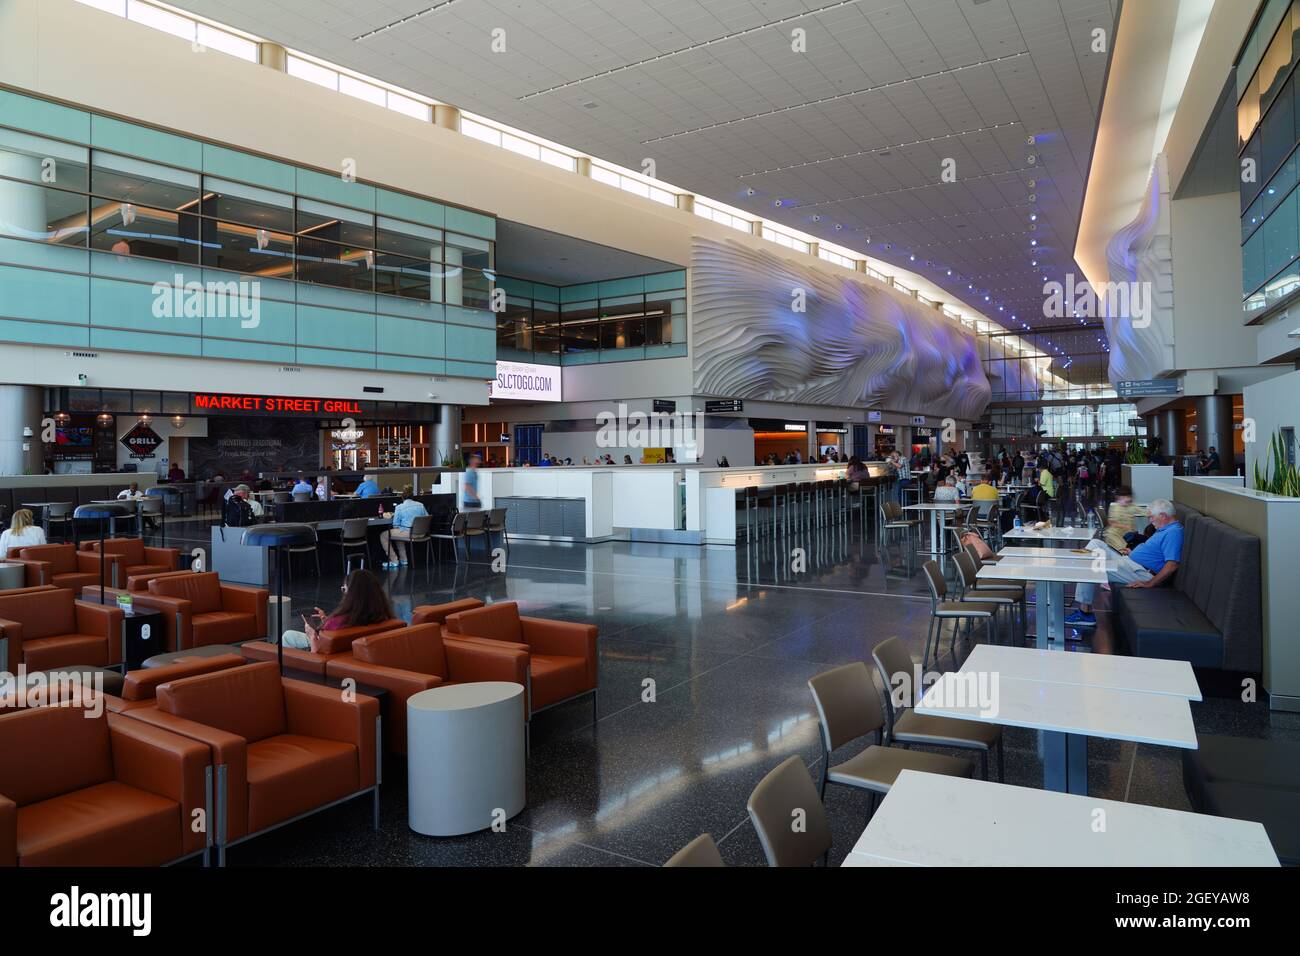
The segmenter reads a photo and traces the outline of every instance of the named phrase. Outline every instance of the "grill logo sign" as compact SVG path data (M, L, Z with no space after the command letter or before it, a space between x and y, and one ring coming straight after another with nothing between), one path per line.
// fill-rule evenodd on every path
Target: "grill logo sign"
M119 440L129 450L131 459L152 459L156 450L164 440L148 425L140 422Z

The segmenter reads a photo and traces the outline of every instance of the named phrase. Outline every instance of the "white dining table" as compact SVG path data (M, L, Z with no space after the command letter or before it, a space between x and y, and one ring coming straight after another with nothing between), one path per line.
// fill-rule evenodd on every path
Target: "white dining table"
M1066 583L1091 583L1097 585L1107 583L1107 569L1113 569L1113 565L1100 551L1091 559L1081 559L1077 556L1058 557L1054 552L1047 552L1040 556L1028 557L1007 557L995 564L980 566L976 575L978 580L991 581L1008 579L1035 581L1036 643L1039 648L1057 647L1061 649L1065 648L1065 598L1064 589Z
M1008 558L1042 558L1046 557L1059 558L1069 558L1081 560L1088 560L1094 557L1096 553L1084 548L1080 549L1070 548L1051 548L1016 546L1007 546L1000 549L997 553L999 557ZM1079 551L1086 551L1086 554L1075 553Z
M1049 684L1058 683L1172 696L1194 701L1203 699L1194 671L1187 661L1082 652L1059 653L1053 650L997 645L980 644L974 648L963 664L963 669L999 673L1002 679L1031 680Z
M917 713L1041 730L1045 789L1087 794L1087 740L1094 737L1194 750L1198 746L1188 696L1148 691L1136 669L1126 682L1144 689L1124 689L1099 683L1071 683L1058 679L1070 666L1056 672L1056 680L1040 676L1012 677L997 668L977 669L972 663L973 653L958 671L945 673L927 690L915 709ZM1113 664L1109 683L1119 683L1123 664ZM1051 651L1062 657L1075 655Z
M1033 529L1026 527L1014 528L1001 534L1004 540L1023 541L1042 541L1049 547L1063 547L1075 542L1085 543L1097 535L1096 530L1085 527L1076 527L1068 526L1054 526L1042 529Z
M960 508L969 507L953 500L953 502L930 502L903 506L903 511L929 512L930 516L930 550L919 552L924 554L939 555L945 555L951 550L942 543L942 529L947 521L941 521L940 516L944 514L954 512Z
M841 866L952 866L1275 867L1280 864L1261 823L1122 802L1040 790L975 779L902 771Z

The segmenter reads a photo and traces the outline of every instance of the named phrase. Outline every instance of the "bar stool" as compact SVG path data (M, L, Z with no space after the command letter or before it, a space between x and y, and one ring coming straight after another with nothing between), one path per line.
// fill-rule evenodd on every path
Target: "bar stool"
M743 508L744 514L745 537L748 542L753 540L754 534L753 526L757 523L758 501L758 489L754 487L746 487L737 491L736 496L738 505Z
M810 519L814 497L813 482L798 482L795 486L795 492L797 513L796 520L800 526L806 525Z
M775 487L773 491L774 499L772 528L775 537L777 529L777 517L776 513L778 504L781 510L781 529L784 533L789 531L792 519L791 509L797 502L797 489L795 483L787 483Z

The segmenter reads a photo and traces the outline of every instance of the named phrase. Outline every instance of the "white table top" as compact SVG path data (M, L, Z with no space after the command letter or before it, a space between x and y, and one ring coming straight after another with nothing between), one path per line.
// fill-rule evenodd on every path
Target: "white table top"
M1024 679L1003 679L997 670L977 672L963 667L962 671L944 673L926 692L915 708L916 712L1027 728L1197 750L1197 739L1187 699L1166 694L1143 693L1099 687ZM978 700L977 679L989 699Z
M953 511L960 507L964 507L961 503L954 501L952 502L933 502L903 506L903 510L930 511Z
M1043 582L1082 583L1102 584L1108 580L1106 571L1094 567L1088 561L1060 560L1046 558L1036 559L1007 559L992 565L982 565L977 572L977 579L989 580L1020 579Z
M1278 861L1262 825L1258 823L984 781L903 770L843 865L1016 866L1278 866Z
M483 681L439 686L421 691L407 698L407 710L442 711L467 710L499 703L524 694L524 687L518 683L498 681Z
M975 646L960 670L997 671L1003 680L1011 679L1070 684L1146 693L1163 694L1199 701L1203 699L1191 665L1187 661L1167 660L1081 652L1066 652L1034 648L982 644Z
M1063 559L1067 558L1084 561L1090 561L1096 554L1089 550L1087 554L1076 554L1075 549L1055 548L1007 546L997 552L998 556L1004 558L1023 558L1040 559L1044 557L1058 559Z
M1077 540L1086 541L1095 536L1096 531L1086 527L1054 526L1049 528L1036 530L1023 527L1004 532L1003 538L1008 539L1067 540Z

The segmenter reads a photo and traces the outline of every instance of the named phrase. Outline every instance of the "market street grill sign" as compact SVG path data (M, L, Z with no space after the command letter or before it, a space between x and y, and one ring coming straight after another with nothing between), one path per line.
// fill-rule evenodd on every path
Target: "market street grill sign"
M361 402L349 399L332 399L302 396L246 395L222 393L194 393L193 398L193 409L195 414L242 414L258 416L337 416L346 415L359 416L367 414L368 410Z
M131 458L143 460L153 458L156 450L164 441L147 423L139 422L119 440L129 450Z

